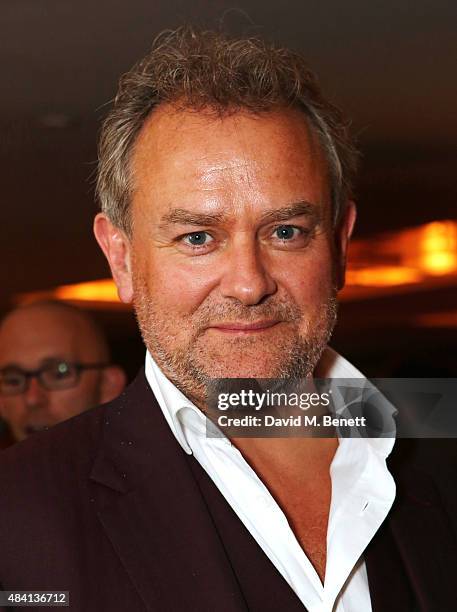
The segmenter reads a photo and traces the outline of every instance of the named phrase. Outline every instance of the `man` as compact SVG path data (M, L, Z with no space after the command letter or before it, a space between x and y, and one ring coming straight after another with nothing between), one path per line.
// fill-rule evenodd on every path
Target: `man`
M87 409L115 398L125 387L125 374L121 368L110 363L108 346L104 335L90 316L81 310L67 304L49 301L34 303L16 308L6 315L0 324L0 414L7 423L15 441L22 441L31 434L46 429Z
M457 555L447 482L450 469L439 470L435 479L424 469L413 471L395 449L392 462L398 486L394 509L395 483L385 464L394 440L315 438L211 438L206 436L206 385L213 378L361 377L356 369L326 346L336 317L336 293L343 284L347 246L356 214L350 198L355 155L340 113L326 101L301 58L286 49L275 49L258 40L229 40L218 34L184 28L158 37L150 54L124 77L101 137L98 191L103 211L95 219L95 234L109 262L122 301L133 302L147 349L146 369L120 398L28 441L15 453L7 453L0 469L0 490L9 492L0 505L0 580L4 589L68 589L73 610L242 611L305 610L313 611L452 610L455 601L450 568ZM27 478L19 477L19 465L30 465ZM46 486L37 487L38 473ZM25 498L34 513L24 509Z

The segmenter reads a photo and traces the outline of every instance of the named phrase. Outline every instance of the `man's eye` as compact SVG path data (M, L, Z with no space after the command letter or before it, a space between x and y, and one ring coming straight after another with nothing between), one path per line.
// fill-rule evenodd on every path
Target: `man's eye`
M283 241L287 241L298 237L303 234L303 230L297 227L289 225L281 225L274 230L275 237Z
M20 372L6 372L1 377L1 382L5 385L12 387L17 387L22 385L24 377Z
M198 232L193 232L188 234L183 237L183 242L191 246L204 246L208 244L214 240L211 235L203 231Z

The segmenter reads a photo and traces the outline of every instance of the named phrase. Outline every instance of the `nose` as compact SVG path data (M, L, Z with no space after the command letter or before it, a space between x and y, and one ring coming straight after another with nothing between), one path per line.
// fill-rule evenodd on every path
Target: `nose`
M28 387L24 394L24 399L26 406L30 409L34 409L44 407L47 403L47 392L41 385L36 377L31 377L29 381Z
M226 252L226 260L223 274L220 285L221 292L224 297L233 298L246 306L250 306L258 304L267 296L275 293L277 289L276 283L267 269L258 245L255 240L250 240L248 236L244 236Z

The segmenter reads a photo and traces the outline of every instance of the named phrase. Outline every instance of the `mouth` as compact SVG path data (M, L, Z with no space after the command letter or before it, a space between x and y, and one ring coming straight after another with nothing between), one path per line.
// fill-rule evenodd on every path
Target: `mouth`
M275 320L264 320L250 323L242 322L217 323L212 325L207 329L211 329L228 334L236 334L240 335L261 333L267 331L281 323L281 321Z
M24 430L27 435L27 436L47 430L49 427L49 425L27 425L24 429Z

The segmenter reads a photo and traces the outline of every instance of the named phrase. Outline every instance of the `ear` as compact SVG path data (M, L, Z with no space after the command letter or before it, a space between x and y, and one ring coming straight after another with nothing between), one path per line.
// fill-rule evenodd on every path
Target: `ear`
M100 386L100 403L105 403L110 401L119 395L123 390L127 381L126 375L123 369L116 365L106 367L102 371L102 376Z
M353 231L356 219L356 204L352 201L348 201L344 210L344 212L335 230L336 256L336 285L338 290L343 289L345 282L345 273L346 269L348 245Z
M98 243L108 261L112 275L117 287L119 297L122 302L131 303L133 298L133 293L131 267L131 252L130 241L124 232L113 224L104 213L98 213L95 218L93 227L95 236Z

